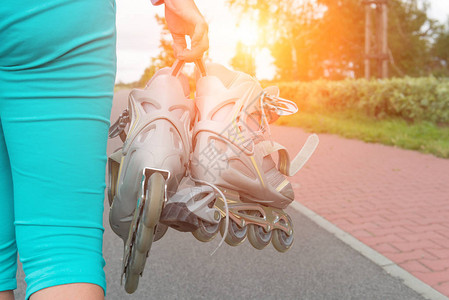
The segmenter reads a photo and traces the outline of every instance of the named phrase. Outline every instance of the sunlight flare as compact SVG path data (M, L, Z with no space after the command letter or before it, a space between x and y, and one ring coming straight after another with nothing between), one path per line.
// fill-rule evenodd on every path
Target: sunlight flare
M259 36L259 30L257 25L255 22L248 19L245 19L240 21L237 29L238 40L242 43L247 46L254 46L257 44Z

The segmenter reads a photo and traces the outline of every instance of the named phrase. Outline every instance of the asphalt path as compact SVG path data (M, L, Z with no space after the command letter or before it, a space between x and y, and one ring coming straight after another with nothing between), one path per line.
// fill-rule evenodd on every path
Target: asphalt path
M263 250L256 250L246 240L241 246L233 247L224 244L214 255L210 255L219 243L220 235L213 241L208 243L199 242L189 233L183 233L170 229L160 241L154 243L137 291L129 296L120 284L120 272L123 252L123 243L111 230L108 223L108 205L105 200L105 213L104 254L106 262L105 268L108 285L107 299L334 299L401 299L408 300L424 298L403 284L399 279L392 277L381 268L345 244L292 208L286 209L293 221L295 228L295 243L288 253L279 253L271 245ZM128 91L123 90L116 93L111 118L113 122L126 105ZM23 282L23 272L19 270L19 280L16 292L17 299L23 299L25 286ZM118 138L108 144L108 154L120 145Z

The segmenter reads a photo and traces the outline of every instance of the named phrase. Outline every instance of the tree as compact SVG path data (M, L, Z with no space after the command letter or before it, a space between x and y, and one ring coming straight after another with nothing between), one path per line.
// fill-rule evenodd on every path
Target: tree
M433 60L433 74L437 76L449 76L449 17L446 24L446 25L441 28L436 37L431 51Z
M415 76L421 76L429 73L430 43L438 29L436 21L429 18L427 13L429 5L427 0L420 0L421 6L418 5L418 0L388 0L388 43L390 51L390 60L394 65L390 72L392 76L400 76L404 75ZM322 38L325 51L324 59L331 60L337 71L344 72L351 71L357 77L361 77L363 68L364 36L364 6L361 0L316 0L320 3L325 5L327 9L322 18L320 33L327 33ZM373 70L377 67L374 63Z
M364 5L362 0L281 0L277 1L261 0L227 0L232 8L236 9L242 14L255 16L255 20L265 33L264 45L270 49L277 69L277 79L288 80L310 80L320 78L340 79L346 77L361 77L363 73L364 45ZM418 0L388 0L389 21L388 30L391 62L395 61L392 76L402 75L419 76L427 74L431 71L429 67L431 42L434 38L438 28L436 21L429 18L427 14L428 0L421 0L422 5L418 6Z
M362 76L364 53L364 27L365 9L361 0L346 0L342 1L326 0L318 0L318 3L325 6L326 8L319 23L319 27L316 34L319 42L316 50L319 54L318 60L325 72L324 75L331 79L341 79L345 77L352 76L358 77Z
M421 1L421 8L418 4L418 0L389 0L389 32L388 41L390 50L396 66L396 68L392 68L392 76L399 76L405 75L412 76L424 76L430 74L431 56L430 51L432 41L439 29L437 21L429 18L428 13L429 4L427 0Z
M259 0L227 0L231 7L238 10L241 15L252 16L263 34L261 35L262 39L259 46L269 48L275 60L275 65L277 69L277 79L290 80L307 80L310 76L311 70L310 65L312 65L311 58L317 57L312 50L314 45L315 39L310 39L317 27L315 21L319 18L321 7L312 1L283 0L279 1Z
M234 57L232 58L230 63L233 68L239 71L241 71L248 74L252 76L255 76L255 70L256 72L255 63L255 59L250 50L250 47L246 46L242 43L238 42L236 46L236 53Z
M138 86L145 86L157 70L164 67L171 66L174 62L175 59L174 52L172 45L172 40L170 32L166 23L165 18L158 15L154 15L158 24L158 25L162 26L161 37L159 42L159 46L160 52L156 57L152 58L150 66L145 69L143 74L138 82Z

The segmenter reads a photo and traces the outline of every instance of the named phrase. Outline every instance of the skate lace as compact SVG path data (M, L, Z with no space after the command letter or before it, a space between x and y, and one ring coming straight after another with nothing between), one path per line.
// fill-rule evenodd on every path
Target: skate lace
M262 91L260 98L259 97L260 101L261 118L259 126L260 126L260 134L263 135L265 131L267 131L270 141L272 141L271 131L269 125L268 119L266 114L266 110L273 110L272 105L264 100L267 99L268 94L264 91L263 93Z
M225 208L225 230L221 240L218 245L210 255L214 255L217 250L222 246L228 233L229 219L229 210L227 200L225 196L221 190L215 185L206 181L205 181L198 179L192 177L190 173L188 174L189 178L194 182L210 186L212 188L221 196L224 202Z
M285 99L269 94L265 91L260 93L259 101L261 116L259 127L260 129L256 132L262 136L266 131L271 142L272 140L271 132L267 115L267 111L276 113L278 116L289 115L296 113L299 110L295 103L289 100Z

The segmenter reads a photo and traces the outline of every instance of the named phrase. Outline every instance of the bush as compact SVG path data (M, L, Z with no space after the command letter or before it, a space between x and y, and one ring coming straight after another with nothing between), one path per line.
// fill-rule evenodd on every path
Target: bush
M318 111L322 110L335 111L355 110L376 118L399 117L408 121L428 121L439 123L449 124L449 80L430 77L426 78L397 78L382 80L374 80L368 81L363 79L338 81L331 81L321 80L310 82L282 82L277 84L281 91L281 97L295 101L300 109L306 111Z

